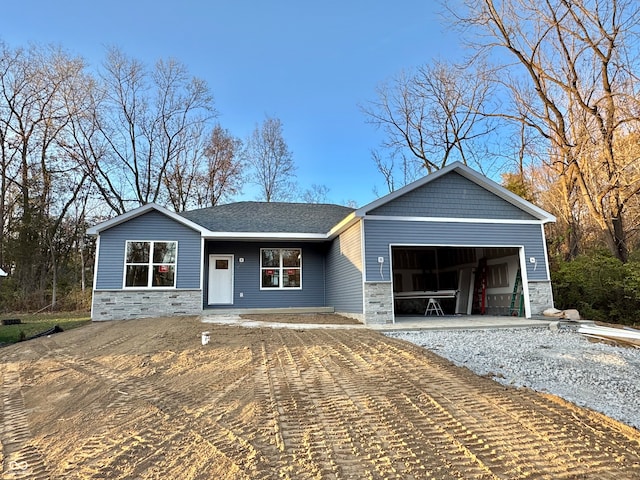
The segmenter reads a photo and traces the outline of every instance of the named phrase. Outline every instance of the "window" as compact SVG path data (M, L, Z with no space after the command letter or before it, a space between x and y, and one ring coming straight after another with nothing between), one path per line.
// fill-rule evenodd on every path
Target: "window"
M177 242L173 241L126 241L125 274L124 284L125 288L170 288L175 287L175 281Z
M261 249L261 289L301 289L301 249L294 248L286 249L270 249Z
M487 288L507 287L509 286L508 271L508 265L506 262L501 264L491 265L487 265Z

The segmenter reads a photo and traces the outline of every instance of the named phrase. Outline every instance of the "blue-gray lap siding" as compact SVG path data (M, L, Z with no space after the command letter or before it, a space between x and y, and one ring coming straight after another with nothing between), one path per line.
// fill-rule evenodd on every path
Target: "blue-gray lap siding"
M355 313L362 313L363 307L363 278L361 225L359 221L333 240L327 258L326 290L327 294L327 305L334 307L336 312Z
M504 224L478 223L432 222L393 220L381 220L365 219L364 224L366 281L390 281L390 245L460 246L479 247L524 247L526 259L533 257L538 261L534 264L526 261L528 281L540 281L549 280L547 273L543 229L542 224ZM383 267L378 262L378 257L384 257Z
M181 289L200 289L201 251L201 234L156 211L150 211L100 233L98 262L95 290L122 289L126 241L130 240L151 241L178 241L176 288Z
M384 204L368 213L368 215L424 217L493 219L536 220L533 216L459 174L454 171L449 173Z
M203 307L211 309L240 308L277 308L300 307L326 307L325 286L325 259L328 246L325 242L321 243L307 242L241 242L207 241L205 247L205 275ZM302 289L260 289L260 248L302 248ZM233 305L208 305L208 282L209 254L234 254L234 294ZM244 261L240 262L241 257Z

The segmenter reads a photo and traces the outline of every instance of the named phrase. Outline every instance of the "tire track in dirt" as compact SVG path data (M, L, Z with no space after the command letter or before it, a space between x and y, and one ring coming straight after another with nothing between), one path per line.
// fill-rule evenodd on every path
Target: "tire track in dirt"
M279 331L279 339L293 367L293 375L303 379L302 392L319 392L311 397L315 409L312 415L303 417L307 423L315 420L321 427L325 436L325 443L330 449L335 448L334 454L339 464L337 471L339 478L356 475L360 472L363 478L390 478L395 473L386 458L384 450L380 444L362 424L362 413L357 401L342 390L324 359L326 351L307 350L300 335L307 335L290 332L286 334L288 338L283 338L284 334ZM364 418L369 423L370 418L366 418L367 411ZM295 354L291 351L295 349Z
M269 408L261 408L258 423L264 422L268 427L265 433L274 440L266 442L276 447L278 455L271 455L279 461L271 467L284 478L296 472L301 478L339 478L340 469L336 463L335 456L327 444L327 432L323 431L321 423L310 423L307 418L315 418L318 414L315 401L310 394L313 390L299 384L302 372L290 353L283 343L263 342L254 350L254 356L257 362L256 378L260 384L256 390L261 393L259 403ZM339 433L337 429L332 433L335 437Z
M491 470L519 478L559 478L569 469L572 475L599 478L620 478L611 472L626 464L640 472L637 449L627 456L613 456L608 452L629 450L624 441L618 441L615 430L602 433L599 424L591 421L587 435L573 420L581 409L574 408L562 408L557 404L545 402L543 397L528 391L511 390L510 395L502 395L484 379L478 382L474 375L473 395L464 383L460 383L444 362L429 371L436 373L428 390L414 387L420 384L419 368L406 368L406 348L398 348L394 340L381 346L375 343L361 344L359 351L369 349L395 372L399 391L415 392L414 408L424 410L425 417L438 419L438 423L457 436L465 443L475 443L478 438L482 440L474 449ZM423 357L429 364L434 363L423 350L416 358Z
M370 331L239 329L235 327L212 327L211 344L202 347L196 334L201 324L165 320L112 325L35 341L2 362L10 367L8 376L0 370L3 401L7 386L18 380L16 388L21 393L23 424L31 428L27 436L17 437L41 452L53 478L78 479L102 478L267 479L499 479L640 478L640 436L581 409L525 390L510 389L476 376L420 348ZM49 392L56 400L48 405L40 399ZM128 334L131 328L139 328L140 338ZM5 402L0 409L4 423ZM101 337L91 341L97 331Z
M169 386L146 382L145 378L131 376L129 371L113 370L93 360L59 352L57 356L65 366L89 377L100 378L109 383L120 396L107 407L111 413L108 430L91 438L84 449L76 454L77 458L69 460L66 473L85 474L77 465L84 465L89 457L93 466L86 472L92 478L100 478L104 475L126 474L126 467L135 459L143 467L147 459L143 451L143 445L160 447L164 444L170 444L176 436L194 435L211 450L222 464L226 464L226 471L235 472L233 478L255 478L256 467L255 461L260 462L261 454L238 433L245 424L241 420L232 420L235 425L226 425L221 419L222 415L233 418L233 411L229 412L229 405L235 402L245 404L252 400L252 392L240 387L249 381L250 375L245 374L216 395L208 397L205 404L181 391L172 390ZM154 409L154 418L142 419L132 416L131 403L135 400L143 401ZM141 423L148 426L144 431L144 435L138 433L123 438L119 432L131 430L137 432L131 425ZM234 359L228 359L230 365Z
M373 462L376 469L371 476L382 478L406 478L413 475L435 474L440 478L494 478L488 468L480 461L461 443L447 433L446 427L432 421L427 436L409 426L416 426L413 420L400 413L393 400L388 398L389 382L371 368L371 364L362 361L357 353L352 350L343 342L337 343L332 339L323 350L323 356L311 355L307 358L327 375L333 388L328 395L323 395L324 408L337 410L334 418L343 417L346 410L354 413L345 419L353 432L368 432L355 434L357 440L366 450L366 458L377 459ZM304 341L299 334L293 334L301 352L305 350ZM447 473L443 472L445 466L449 466Z
M3 364L2 381L2 398L3 406L2 411L3 427L0 431L0 441L2 445L2 471L6 479L27 477L36 480L45 480L51 477L40 451L31 442L32 437L22 394L22 385L18 363L8 362Z

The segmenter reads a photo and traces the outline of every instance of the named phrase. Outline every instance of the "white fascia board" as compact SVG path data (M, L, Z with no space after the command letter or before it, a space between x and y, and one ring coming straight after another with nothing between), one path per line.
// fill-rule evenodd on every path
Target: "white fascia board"
M128 221L144 214L152 210L155 210L163 214L177 222L203 234L206 230L201 226L181 216L180 215L154 203L149 203L108 220L91 227L87 230L87 234L94 236L98 235L103 231Z
M429 222L452 223L469 223L492 224L543 224L547 222L540 220L525 220L503 219L464 218L434 217L421 217L399 216L367 215L366 217L367 221L371 220L384 221L396 220L414 222Z
M335 237L354 224L359 218L354 211L347 216L330 230L327 235L327 238L331 239Z

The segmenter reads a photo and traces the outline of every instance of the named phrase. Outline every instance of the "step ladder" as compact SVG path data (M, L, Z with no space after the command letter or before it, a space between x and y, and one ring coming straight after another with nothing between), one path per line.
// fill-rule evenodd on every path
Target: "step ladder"
M517 316L519 317L523 315L524 307L524 300L522 280L521 274L521 270L518 269L515 280L514 287L511 299L509 311L509 316Z
M433 314L441 316L442 315L444 315L441 307L437 299L431 298L429 298L426 309L424 314L425 316Z

